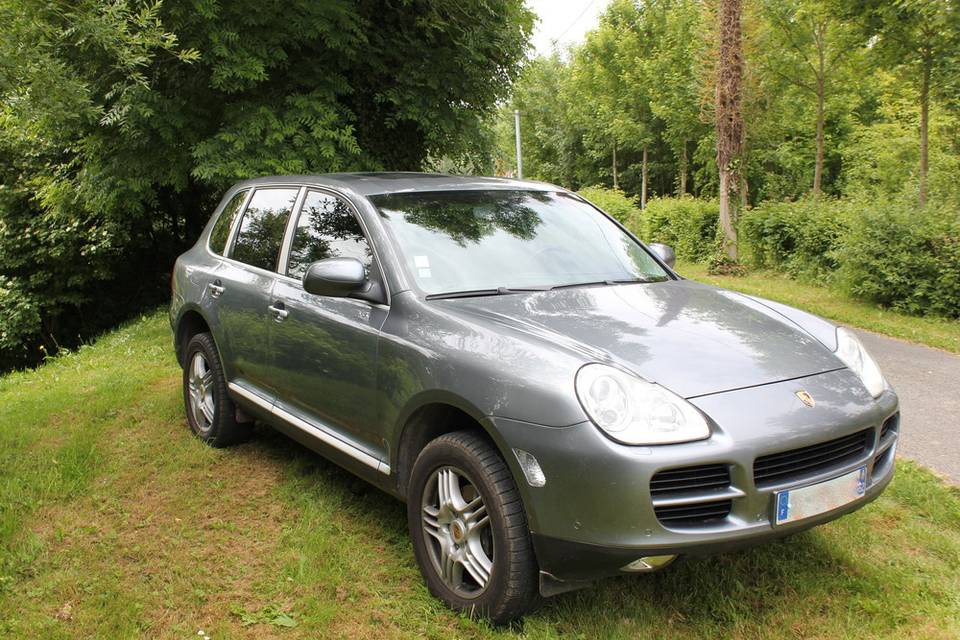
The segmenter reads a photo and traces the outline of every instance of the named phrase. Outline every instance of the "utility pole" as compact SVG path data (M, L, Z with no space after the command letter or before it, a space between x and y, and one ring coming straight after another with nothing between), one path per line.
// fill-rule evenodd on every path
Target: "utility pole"
M519 110L514 110L515 122L516 157L517 171L517 178L522 180L523 176L522 164L521 147L520 120L520 114Z

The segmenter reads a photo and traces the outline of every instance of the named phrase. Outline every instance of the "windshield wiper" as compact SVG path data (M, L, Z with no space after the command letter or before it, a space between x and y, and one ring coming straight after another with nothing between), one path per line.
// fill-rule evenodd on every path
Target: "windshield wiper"
M607 280L580 282L556 285L547 288L550 290L594 286L609 286L621 284L646 283L662 281L657 279L650 279L633 278L629 279L623 279Z
M623 284L661 282L663 279L653 279L631 278L629 279L618 279L581 282L553 285L522 287L505 287L447 292L425 295L426 300L446 299L476 297L493 296L527 292L540 292L571 288L595 286L609 286Z
M449 299L458 298L478 297L504 295L516 293L529 292L537 292L550 290L552 287L545 286L541 287L500 287L496 288L458 291L429 294L425 296L425 300Z

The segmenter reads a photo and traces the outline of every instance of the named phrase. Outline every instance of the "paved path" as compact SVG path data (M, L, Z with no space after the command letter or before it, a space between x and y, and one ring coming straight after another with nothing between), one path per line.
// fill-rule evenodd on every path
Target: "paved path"
M901 435L897 452L932 469L960 486L960 356L864 331L856 330L863 342L880 366L886 378L898 393L901 404Z

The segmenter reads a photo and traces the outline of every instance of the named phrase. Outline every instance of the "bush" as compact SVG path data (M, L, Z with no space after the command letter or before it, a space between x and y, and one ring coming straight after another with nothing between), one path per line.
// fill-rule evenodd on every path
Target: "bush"
M638 218L640 211L634 200L627 196L623 191L611 189L599 186L581 188L577 193L581 196L612 216L624 225L632 228Z
M784 271L794 276L822 282L829 280L839 266L837 255L842 240L849 232L857 211L856 205L847 201L824 199L818 200L808 199L795 202L765 202L752 209L741 212L738 222L741 256L750 266Z
M883 204L874 206L860 215L838 252L842 284L853 295L909 313L921 315L941 315L960 319L960 224L956 211L931 207L922 210L910 205Z
M646 242L660 242L673 247L679 259L700 262L710 259L717 252L719 202L696 199L688 196L680 198L659 198L649 201L643 213L643 224L639 234Z

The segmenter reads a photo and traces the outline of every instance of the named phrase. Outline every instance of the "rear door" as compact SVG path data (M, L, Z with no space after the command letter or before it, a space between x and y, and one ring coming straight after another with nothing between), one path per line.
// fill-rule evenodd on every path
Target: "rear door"
M354 257L365 263L370 278L380 278L372 250L353 207L341 197L321 190L308 189L289 241L288 260L274 290L273 303L286 312L282 320L275 323L272 344L276 359L276 378L277 406L363 453L353 456L364 460L364 454L381 460L386 446L377 427L376 364L379 332L389 307L355 299L318 296L305 292L300 280L311 262L332 257ZM358 452L339 447L350 454Z
M220 349L229 381L271 400L275 390L275 373L270 345L270 337L274 316L271 310L271 293L277 277L276 270L286 225L298 199L300 187L256 187L238 222L226 258L216 272L214 283L218 318L222 334Z

